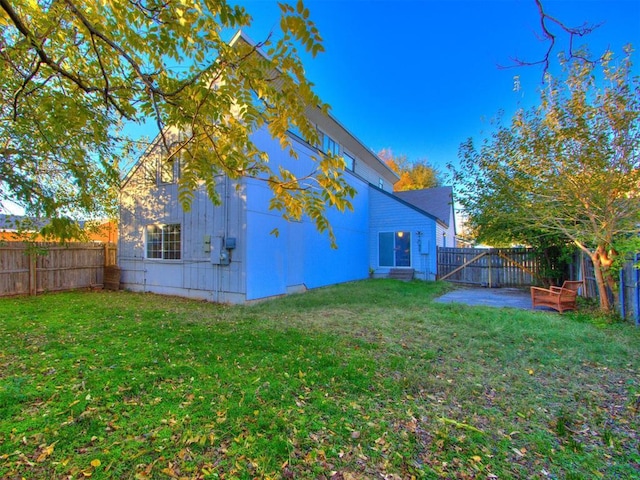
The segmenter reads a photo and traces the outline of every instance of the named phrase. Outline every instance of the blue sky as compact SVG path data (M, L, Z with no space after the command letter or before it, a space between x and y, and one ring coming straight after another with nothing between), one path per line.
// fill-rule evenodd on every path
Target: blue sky
M538 67L500 70L498 64L508 65L515 56L528 60L540 59L548 45L540 40L539 18L534 0L395 0L306 0L306 5L323 38L326 51L315 58L303 57L307 76L316 86L316 91L324 101L330 104L333 115L369 147L375 151L390 147L395 154L406 154L411 161L425 159L444 172L446 163L456 162L458 146L469 137L476 139L491 130L490 120L502 109L508 119L519 106L527 107L536 104L543 71ZM622 46L629 43L640 50L640 0L544 0L545 11L571 26L602 23L601 27L579 42L586 42L594 53L601 54L607 47L622 55ZM240 2L254 18L252 26L244 31L255 41L261 41L271 31L278 31L279 10L275 1L248 0ZM513 91L515 75L520 77L520 92ZM640 61L636 52L634 70L640 74ZM559 37L559 50L568 48L564 38Z

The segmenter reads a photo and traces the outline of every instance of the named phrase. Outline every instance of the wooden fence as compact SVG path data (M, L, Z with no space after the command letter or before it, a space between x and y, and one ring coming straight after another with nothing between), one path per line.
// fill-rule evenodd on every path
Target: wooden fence
M540 263L532 249L518 248L485 249L467 248L451 248L439 247L437 251L438 273L438 279L446 280L451 282L489 287L517 287L535 285L540 283L537 278L540 270Z
M640 253L635 255L626 262L620 273L620 287L619 298L620 314L622 318L634 320L636 326L640 326L640 271L637 266L640 261Z
M41 243L1 242L0 247L0 296L21 295L32 295L48 291L60 291L103 286L105 267L116 266L117 248L114 244L70 243L63 245L55 243Z

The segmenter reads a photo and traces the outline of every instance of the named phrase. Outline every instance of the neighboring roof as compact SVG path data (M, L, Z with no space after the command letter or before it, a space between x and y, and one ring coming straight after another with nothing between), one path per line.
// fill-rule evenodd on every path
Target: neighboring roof
M448 227L451 219L451 213L453 206L453 191L451 186L446 186L435 188L394 192L396 196L406 202L411 204L432 215Z
M395 193L389 192L369 182L369 188L375 190L399 203L404 205L409 208L433 220L433 221L442 223L439 219L432 214L413 204L398 197Z
M7 214L0 214L0 231L17 231L21 228L27 231L34 231L42 229L50 223L50 219ZM97 219L92 221L80 220L76 223L82 228L89 224L104 225L110 223L110 220L106 219Z
M0 214L0 230L5 231L17 231L20 226L29 230L39 230L48 224L48 221L43 219L34 219L36 218L7 214Z

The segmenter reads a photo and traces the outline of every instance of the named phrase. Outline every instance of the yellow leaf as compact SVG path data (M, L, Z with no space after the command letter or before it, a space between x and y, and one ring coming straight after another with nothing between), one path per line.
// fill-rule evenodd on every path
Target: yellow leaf
M55 442L50 445L45 447L37 458L36 461L38 462L42 462L43 461L53 453L55 447L55 443L58 443L56 442Z

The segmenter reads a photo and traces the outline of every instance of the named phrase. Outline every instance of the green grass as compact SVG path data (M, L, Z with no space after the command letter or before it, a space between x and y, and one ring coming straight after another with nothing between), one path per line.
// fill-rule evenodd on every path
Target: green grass
M603 323L588 313L558 314L433 303L434 298L449 288L446 284L371 280L313 291L246 307L230 307L175 298L119 292L79 292L0 300L0 478L283 478L638 478L640 465L640 331L629 324Z

